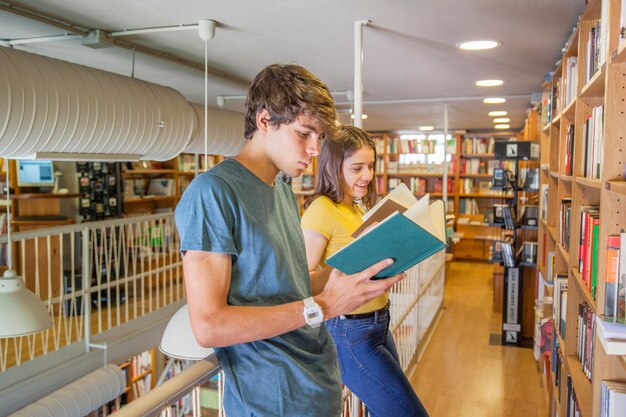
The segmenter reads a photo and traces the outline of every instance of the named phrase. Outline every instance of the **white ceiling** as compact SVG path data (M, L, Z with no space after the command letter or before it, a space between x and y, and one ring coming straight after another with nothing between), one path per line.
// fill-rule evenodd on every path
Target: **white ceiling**
M331 0L303 1L299 0L229 1L205 0L35 0L12 2L0 1L0 41L68 33L65 29L15 14L15 5L85 30L100 29L110 32L121 30L197 23L201 19L212 19L219 23L215 35L208 45L209 67L224 73L226 77L209 75L209 103L214 106L218 95L245 95L248 84L261 69L271 63L295 63L305 66L336 91L353 90L354 22L369 19L372 23L364 28L364 111L369 117L363 124L367 130L413 130L422 125L432 125L442 132L444 105L448 103L449 129L482 130L493 128L488 110L508 110L513 129L522 128L531 93L539 91L545 74L553 69L584 5L584 0ZM199 69L136 53L135 77L177 89L192 102L203 103L204 45L195 30L129 36L122 38L137 45L154 49L197 63ZM121 47L93 49L81 45L78 39L15 46L20 49L126 75L131 75L132 51ZM502 42L502 46L493 50L474 52L462 51L454 47L459 41L476 39L494 39ZM503 87L477 88L474 81L494 78L505 80ZM479 98L487 96L510 97L504 105L486 105ZM343 122L350 123L345 111L350 107L344 95L337 95L338 109L343 110ZM243 100L227 100L225 108L242 112ZM381 104L382 101L422 99L426 103Z

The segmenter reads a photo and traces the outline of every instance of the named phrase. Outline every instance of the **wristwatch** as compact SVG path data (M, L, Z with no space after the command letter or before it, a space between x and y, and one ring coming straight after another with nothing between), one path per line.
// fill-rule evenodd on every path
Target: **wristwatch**
M303 300L304 304L304 308L303 312L304 318L306 323L313 328L317 328L322 324L323 320L323 313L321 308L315 301L313 297L309 297Z

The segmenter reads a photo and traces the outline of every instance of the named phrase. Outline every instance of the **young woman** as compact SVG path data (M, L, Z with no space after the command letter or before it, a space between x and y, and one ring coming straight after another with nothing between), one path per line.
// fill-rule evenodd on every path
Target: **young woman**
M311 273L328 268L323 261L352 240L351 234L362 224L363 208L368 209L375 203L376 189L374 178L376 157L375 144L366 132L353 126L345 126L337 129L335 137L325 141L318 159L318 180L314 196L308 201L301 222L304 235L308 265ZM326 324L337 346L342 382L363 401L371 417L396 416L428 416L400 366L397 351L389 327L388 295L385 293L352 312L328 320Z

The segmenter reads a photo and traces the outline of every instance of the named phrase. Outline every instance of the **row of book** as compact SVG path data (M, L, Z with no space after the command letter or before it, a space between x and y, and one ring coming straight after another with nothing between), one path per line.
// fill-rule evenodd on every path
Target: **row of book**
M571 214L572 198L562 198L560 208L560 213L558 227L558 232L559 242L565 251L569 251L570 233L571 218Z
M462 140L461 147L461 155L491 154L495 153L494 152L495 138L481 138L477 137L471 138L467 137Z
M603 138L604 110L604 106L601 105L593 108L586 118L582 133L582 138L581 161L583 161L582 172L584 177L592 179L600 179L602 160Z
M598 276L597 278L598 264L599 233L600 227L599 210L599 206L582 206L580 217L580 229L578 270L581 274L582 281L595 300L596 298L597 286Z
M146 182L146 180L142 178L128 178L124 180L124 196L127 197L162 196L174 196L176 191L176 183L174 178L153 178ZM179 177L179 191L182 191L191 180L185 177Z
M596 315L592 308L591 309L587 302L583 302L579 304L578 317L577 351L577 357L581 364L583 372L590 381L592 380L593 358Z
M391 137L387 146L387 153L390 154L402 153L421 154L432 154L436 153L437 140L429 139L402 139L398 137Z
M582 415L579 403L577 399L576 393L574 389L573 384L571 376L567 375L567 396L566 413L566 417L581 417Z
M577 81L578 61L578 57L574 56L570 56L566 58L565 65L565 72L566 70L565 78L562 84L561 89L562 87L563 100L562 100L564 108L576 98L577 94Z
M573 123L567 125L565 141L565 145L564 166L564 174L569 176L573 175L574 142L575 126Z
M602 381L600 397L600 417L620 417L626 415L626 383L615 381Z
M606 61L606 53L607 49L606 42L607 38L608 0L601 0L601 12L602 16L595 26L590 28L587 40L587 44L585 60L585 82L588 82Z
M409 178L388 178L388 189L391 190L395 188L402 183L405 183L414 194L437 193L443 193L443 178L431 178L431 182L427 178L411 177ZM455 187L455 181L451 178L447 178L447 190L448 194L453 194ZM431 184L432 188L428 185Z
M470 174L474 175L479 174L485 174L492 175L495 168L502 168L502 161L498 160L488 160L473 158L468 159L462 159L460 163L460 170L461 174Z

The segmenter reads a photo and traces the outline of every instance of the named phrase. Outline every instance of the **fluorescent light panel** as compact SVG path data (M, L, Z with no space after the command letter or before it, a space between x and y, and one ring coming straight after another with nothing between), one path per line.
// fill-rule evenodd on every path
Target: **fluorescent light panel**
M496 123L508 123L510 122L510 118L506 117L501 117L503 118L497 118L493 119L493 122Z
M457 43L457 48L464 50L472 50L470 51L492 49L496 47L501 45L502 43L498 41L488 40L475 40L473 41L465 41Z
M492 79L488 79L484 80L480 80L475 82L475 85L481 87L491 87L503 85L504 82L502 80Z
M495 129L509 129L510 127L510 125L508 124L497 124L493 127L495 127Z
M492 117L501 116L506 116L508 114L507 111L491 111L487 114Z
M483 99L483 102L487 104L501 104L507 101L506 100L505 98L497 97L488 97Z

